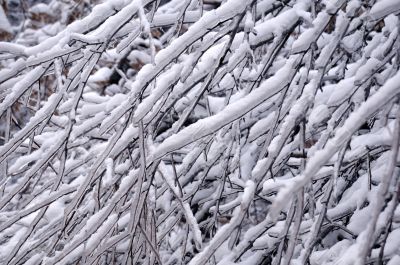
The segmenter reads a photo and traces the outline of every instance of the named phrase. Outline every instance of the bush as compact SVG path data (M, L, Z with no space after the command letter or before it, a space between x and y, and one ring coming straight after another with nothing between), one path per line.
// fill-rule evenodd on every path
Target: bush
M55 1L32 8L10 42L0 42L0 130L2 134L0 150L0 264L350 264L399 264L400 215L399 148L400 123L399 20L400 4L396 1L226 0L170 0L109 0L105 1Z

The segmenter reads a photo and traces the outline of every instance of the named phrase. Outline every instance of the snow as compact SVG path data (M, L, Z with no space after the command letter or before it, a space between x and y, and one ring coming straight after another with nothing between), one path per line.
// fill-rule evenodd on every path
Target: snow
M239 207L237 207L233 214L233 217L229 223L221 227L217 232L217 233L208 245L198 254L190 261L189 265L196 265L205 264L210 257L223 243L225 238L227 238L232 234L233 230L241 221L242 216L244 215L249 205L253 198L256 186L254 182L250 181L246 181L246 187L242 196L242 201Z
M113 70L107 67L103 67L98 70L97 70L95 74L91 75L88 80L89 83L100 82L107 82L112 74L113 72Z
M168 71L163 74L157 81L156 88L152 92L149 97L146 97L140 105L136 108L134 119L137 121L143 118L150 110L167 90L172 85L177 82L180 76L182 69L182 65L176 64Z
M33 6L29 9L29 12L36 14L45 14L52 15L53 13L53 12L47 4L43 3L39 3Z
M0 30L11 34L13 33L11 25L7 18L3 8L4 7L0 6Z
M400 257L399 255L395 255L394 257L390 259L390 261L386 264L389 265L395 265L400 263Z
M330 114L330 112L328 106L324 104L322 104L315 107L314 108L311 112L308 118L308 125L311 126L316 126L323 121L328 118L329 118Z
M298 53L303 51L307 49L311 46L311 43L315 42L317 37L319 36L327 23L330 17L327 13L323 12L320 12L317 17L313 22L313 27L308 29L301 34L298 39L295 40L292 46L292 53Z
M324 89L328 90L330 89L334 90L329 98L328 103L327 101L328 106L336 106L349 97L356 88L354 85L355 79L354 77L351 78L344 79L339 82L340 83L329 85L324 87Z
M357 110L353 112L340 129L338 129L334 137L327 143L325 148L315 153L313 157L310 158L304 173L293 181L290 186L286 187L279 192L277 197L275 200L272 215L275 216L284 205L288 195L289 196L302 187L309 181L310 181L321 165L323 164L332 156L337 152L339 147L351 136L354 131L360 127L362 122L379 108L381 107L396 95L397 91L397 85L400 81L400 71L395 76L388 80L383 87L360 106Z
M261 23L256 25L254 28L254 32L250 36L250 44L255 46L260 43L267 41L271 39L275 36L279 36L282 32L289 29L298 22L300 18L299 13L303 6L298 4L296 5L297 9L291 9Z
M239 101L234 102L225 107L222 111L215 115L198 121L190 126L185 128L178 133L169 137L155 149L152 155L152 159L156 159L172 151L182 147L221 128L226 124L236 119L242 115L248 112L274 94L285 86L289 75L294 68L295 60L290 60L285 66L272 77L266 81L262 83L260 87L256 89Z
M26 20L10 42L0 42L0 194L0 263L55 264L77 262L106 264L112 259L117 263L130 262L130 250L134 250L131 263L142 263L185 264L294 264L355 264L363 260L376 261L383 243L375 234L390 226L384 252L385 262L398 263L400 207L396 207L394 197L398 183L395 151L398 132L399 108L397 98L400 79L396 55L399 23L397 1L376 0L370 10L359 0L302 0L283 3L271 0L182 1L108 0L73 4L67 1L35 2L28 2L31 13L62 14L55 22ZM122 78L115 80L112 75L116 70ZM372 246L372 256L365 255Z
M362 83L374 73L377 69L380 64L380 61L375 58L370 58L365 64L360 67L355 76L355 78L354 83L357 85Z
M345 239L341 241L336 244L331 248L330 249L314 253L310 258L310 262L312 265L327 264L334 264L335 260L340 260L342 254L345 250L351 246L351 241Z
M393 13L395 14L400 11L400 4L398 1L388 0L380 0L375 3L372 7L369 13L370 18L374 20L378 20L388 15Z
M157 27L170 25L175 23L177 20L179 14L180 13L176 12L175 13L163 14L156 14L156 15L152 22L152 26ZM188 23L194 23L200 19L201 15L199 11L195 10L189 10L184 14L183 21L183 22Z

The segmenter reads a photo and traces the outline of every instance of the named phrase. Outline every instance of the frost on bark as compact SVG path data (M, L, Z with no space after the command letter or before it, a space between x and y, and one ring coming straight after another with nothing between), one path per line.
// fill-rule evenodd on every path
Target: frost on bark
M53 1L25 6L22 20L2 28L13 36L0 42L0 264L302 264L400 264L400 156L399 152L400 130L400 38L400 1L322 0L149 0ZM1 7L1 21L7 21L8 7L5 0Z

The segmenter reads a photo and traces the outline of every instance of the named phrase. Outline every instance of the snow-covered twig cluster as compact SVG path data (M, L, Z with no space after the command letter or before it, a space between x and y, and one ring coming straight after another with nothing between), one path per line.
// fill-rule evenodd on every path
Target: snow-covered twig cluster
M40 29L22 28L12 41L0 43L0 131L0 264L281 264L400 264L400 157L399 153L400 121L400 49L399 1L388 0L367 1L355 0L170 0L109 0L99 3L73 22L66 19L51 21ZM46 8L61 5L54 1Z

